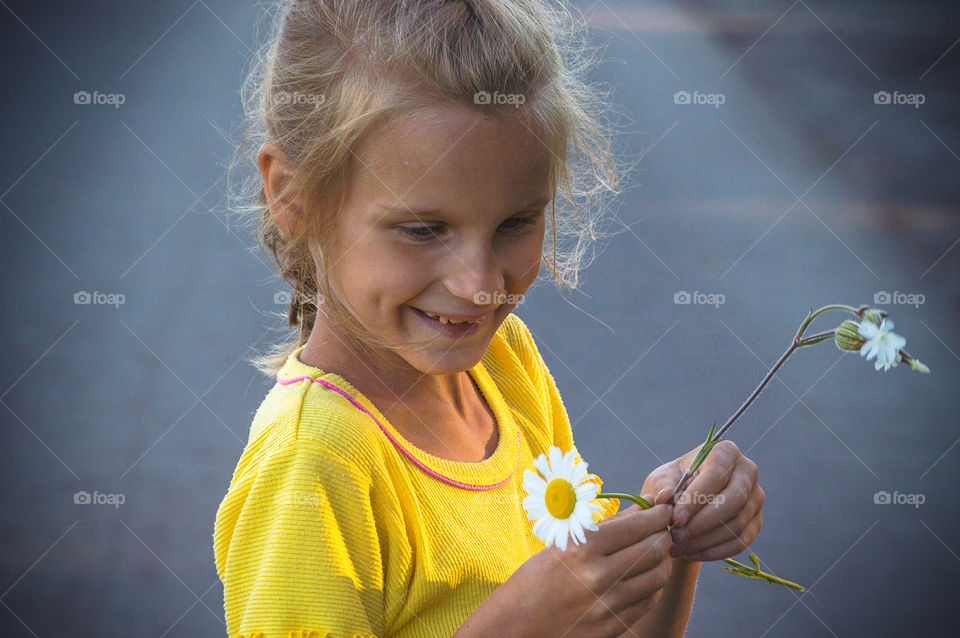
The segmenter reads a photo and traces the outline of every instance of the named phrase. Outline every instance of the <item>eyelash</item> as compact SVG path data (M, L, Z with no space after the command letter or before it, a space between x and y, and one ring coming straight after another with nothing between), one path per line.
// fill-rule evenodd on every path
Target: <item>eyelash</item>
M423 242L429 241L437 237L434 229L444 227L440 224L433 224L414 227L407 227L401 226L397 227L401 234L415 241ZM513 228L520 229L536 223L536 216L521 218L514 218L507 221L513 221L520 222ZM430 230L430 235L421 235L415 231Z

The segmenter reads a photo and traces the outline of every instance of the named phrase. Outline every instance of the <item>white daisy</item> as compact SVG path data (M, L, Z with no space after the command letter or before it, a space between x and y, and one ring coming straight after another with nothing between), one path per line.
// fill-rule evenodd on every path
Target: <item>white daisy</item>
M546 454L542 454L533 461L534 465L544 478L528 469L524 471L524 488L529 495L524 499L523 504L529 519L534 520L533 531L549 547L554 544L562 551L566 549L568 535L573 537L574 545L585 542L584 528L594 531L598 529L592 518L592 511L599 511L602 507L592 502L601 487L597 483L585 480L587 475L587 464L584 460L574 465L575 449L563 454L559 447L552 446Z
M875 369L880 370L882 366L884 371L898 364L900 357L900 350L905 344L905 338L893 332L894 324L892 320L884 318L879 326L871 321L864 321L860 323L858 333L867 339L860 350L860 354L868 360L876 356Z

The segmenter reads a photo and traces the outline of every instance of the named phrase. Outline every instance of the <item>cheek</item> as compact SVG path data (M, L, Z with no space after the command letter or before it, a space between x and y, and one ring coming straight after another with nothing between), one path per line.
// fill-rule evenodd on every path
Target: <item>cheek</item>
M526 290L536 279L542 264L543 235L542 231L530 233L529 239L517 243L510 252L508 259L508 269L516 288Z
M403 303L420 293L427 283L430 268L425 267L423 258L399 247L380 241L366 241L372 238L375 231L357 243L339 264L345 292L358 307L375 308L385 311L392 311L392 306Z

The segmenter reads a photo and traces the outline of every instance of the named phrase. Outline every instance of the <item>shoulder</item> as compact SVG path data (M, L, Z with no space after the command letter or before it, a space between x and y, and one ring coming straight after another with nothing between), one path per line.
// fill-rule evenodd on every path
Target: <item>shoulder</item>
M529 329L524 321L516 314L511 312L503 321L497 331L513 350L518 351L525 347L527 341L532 339Z
M540 356L530 330L524 320L512 312L503 321L497 332L508 348L512 351L528 374L536 375L539 371Z
M382 463L378 461L381 443L378 431L368 415L351 402L345 395L356 396L356 390L337 375L326 374L313 379L308 377L289 384L279 383L272 388L257 411L244 456L262 457L267 454L286 453L295 449L300 455L317 457L318 463L330 458L341 466L349 466L358 472L373 474ZM344 395L332 388L343 389Z

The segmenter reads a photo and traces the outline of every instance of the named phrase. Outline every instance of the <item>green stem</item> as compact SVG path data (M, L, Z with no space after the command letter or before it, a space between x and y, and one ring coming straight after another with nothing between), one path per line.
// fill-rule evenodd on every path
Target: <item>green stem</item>
M844 310L856 315L860 316L862 309L856 309L850 306L841 304L835 304L822 307L816 311L811 310L808 316L801 325L794 339L795 342L799 341L803 333L812 321L816 317L825 312L831 310Z
M829 310L843 310L858 316L862 315L867 306L862 306L858 309L842 304L833 304L822 307L815 311L811 309L809 314L801 324L790 346L784 353L753 392L734 414L727 421L711 440L716 443L727 430L745 411L753 402L782 365L796 349L805 346L817 344L834 335L836 330L819 333L803 340L803 334L814 318ZM695 472L706 457L699 455L685 472L667 503L675 503L676 499L685 488Z
M732 568L727 568L723 570L747 577L761 579L771 583L779 584L783 585L804 591L804 587L800 585L764 572L759 569L759 564L755 559L755 555L750 555L756 566L752 568L729 558L725 558L722 560L732 566ZM654 506L641 496L624 493L612 492L599 492L595 498L614 498L631 501L635 503L643 509L648 509Z
M629 500L635 503L644 509L650 509L653 505L648 501L640 496L623 493L609 492L599 492L595 498L615 498L623 500Z

